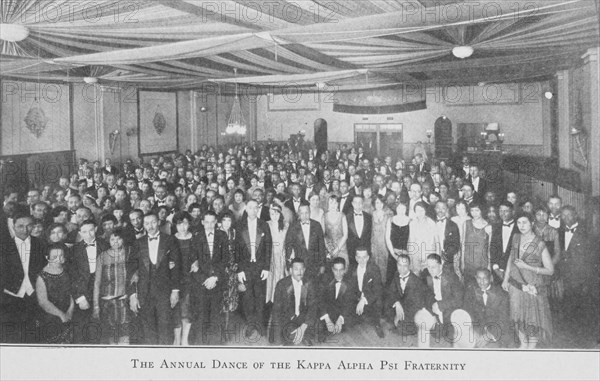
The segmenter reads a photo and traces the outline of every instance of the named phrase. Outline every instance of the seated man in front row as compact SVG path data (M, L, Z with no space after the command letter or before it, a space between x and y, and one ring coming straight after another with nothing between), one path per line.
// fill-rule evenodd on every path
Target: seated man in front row
M485 268L478 268L476 274L477 287L471 287L466 290L463 307L467 314L460 312L463 310L456 310L451 317L453 325L461 327L464 333L468 329L472 329L474 334L462 334L454 344L455 347L479 348L486 347L498 348L507 346L511 336L509 332L510 323L509 310L509 295L497 284L493 284L493 279L491 271Z
M274 342L279 345L302 344L309 346L313 345L311 339L314 333L317 316L317 291L312 279L304 279L305 267L305 262L300 258L293 258L291 264L290 275L280 280L276 285L272 313L272 321L274 333Z
M321 302L319 310L320 321L318 333L318 338L321 342L325 341L328 336L332 336L343 331L348 327L352 326L355 306L353 302L355 294L345 276L346 272L346 262L344 258L337 257L332 260L332 271L333 277L324 282L320 295Z
M374 326L376 333L380 338L384 338L384 332L381 325L382 301L382 294L383 288L380 271L377 265L373 262L369 260L370 258L366 248L357 247L355 258L358 264L353 270L349 278L349 283L354 293L353 302L353 307L354 317L359 318L368 318L369 322Z
M384 311L388 316L392 314L394 326L399 329L399 333L403 335L409 335L416 334L417 330L414 321L414 317L419 310L425 309L429 291L423 280L410 270L411 261L409 256L405 254L401 254L398 258L397 265L397 272L388 287L385 303Z
M415 321L420 333L418 341L418 345L424 347L429 347L429 342L430 336L424 331L434 330L439 334L438 337L442 336L449 341L455 341L455 335L461 334L461 332L454 332L450 319L451 314L456 310L462 307L464 292L463 287L456 273L449 268L443 269L441 257L437 254L429 254L427 257L427 270L425 273L426 285L429 290L427 294L426 310L419 310L415 316Z

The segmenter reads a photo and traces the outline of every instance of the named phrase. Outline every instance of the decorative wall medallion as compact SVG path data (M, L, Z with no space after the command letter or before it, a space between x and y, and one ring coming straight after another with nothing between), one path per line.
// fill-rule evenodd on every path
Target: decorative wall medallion
M49 120L46 116L44 112L39 106L39 102L34 102L28 112L24 120L26 126L33 135L38 139L40 138L46 128L47 124Z
M166 119L162 113L162 111L161 113L158 105L153 119L153 125L158 135L162 134L166 127Z

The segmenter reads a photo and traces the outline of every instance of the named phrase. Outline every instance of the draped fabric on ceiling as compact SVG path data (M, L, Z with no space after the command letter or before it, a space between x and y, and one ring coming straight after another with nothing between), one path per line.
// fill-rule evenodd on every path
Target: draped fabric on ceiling
M122 82L143 87L193 89L205 83L238 83L250 86L284 86L291 81L299 86L312 87L319 82L348 88L389 86L412 81L437 82L519 81L538 78L570 65L589 47L599 46L598 10L594 0L558 0L501 2L481 0L476 5L462 0L429 1L379 0L271 0L267 2L250 2L243 0L206 1L200 0L125 2L98 0L94 2L74 2L70 0L1 0L0 17L1 24L21 24L29 30L29 37L17 43L1 39L1 76L26 79L81 81L83 77L93 76L107 84ZM452 48L462 45L472 46L475 52L472 57L462 60L452 56Z

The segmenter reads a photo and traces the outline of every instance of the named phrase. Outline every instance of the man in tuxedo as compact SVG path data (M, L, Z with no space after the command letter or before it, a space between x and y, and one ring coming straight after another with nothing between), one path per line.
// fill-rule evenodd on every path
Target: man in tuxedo
M101 332L97 331L97 327L89 326L92 322L92 315L93 293L97 261L98 256L104 251L109 250L109 244L100 237L96 237L97 227L96 223L92 220L85 220L79 228L79 233L81 240L72 247L71 254L67 263L67 268L71 281L71 293L75 303L75 308L73 316L73 322L75 323L74 342L83 344L88 343L98 343L101 338Z
M292 183L291 188L292 197L284 203L284 207L285 206L294 212L297 217L299 209L301 205L309 205L305 199L301 197L301 189L300 184L296 183Z
M241 219L236 230L236 251L238 267L238 280L246 290L241 294L242 307L247 320L248 327L246 331L246 337L250 337L257 330L261 329L261 324L263 312L265 306L266 280L269 275L272 251L272 240L268 224L262 220L257 218L258 204L255 200L249 200L246 205L247 217Z
M272 321L274 333L274 342L280 345L288 345L292 344L297 345L303 343L307 346L312 346L312 338L314 335L318 308L317 289L313 280L304 277L305 270L304 261L300 258L293 258L291 266L290 275L280 280L277 284L275 290L272 314Z
M447 203L443 201L438 201L435 206L436 218L436 232L441 249L440 251L443 262L443 267L458 274L460 271L460 259L458 254L461 247L460 233L457 224L448 218L449 216Z
M409 256L405 254L399 254L397 264L397 271L391 281L386 291L384 307L384 312L393 319L394 326L398 327L401 334L416 334L416 329L414 322L414 318L418 310L425 309L429 291L422 279L411 271L411 261Z
M110 174L117 175L118 173L118 171L116 167L112 165L111 160L112 159L109 158L105 159L105 165L102 169L102 174L106 175Z
M344 181L340 181L340 194L341 192L339 208L341 212L347 215L352 211L352 206L353 196L349 192L349 186L347 181L343 180Z
M127 225L126 230L126 238L125 242L127 246L133 246L136 240L146 235L143 225L143 212L139 209L133 209L129 214L129 218L130 224Z
M562 202L562 198L557 195L552 195L548 198L547 207L548 205L549 215L548 224L559 231L563 226L561 216Z
M469 207L473 204L478 203L478 198L476 193L472 184L468 182L465 182L462 186L461 191L462 189L462 200L466 202L468 207Z
M362 196L357 196L353 198L352 203L353 211L352 211L346 215L347 220L348 232L347 246L349 259L351 268L357 266L355 259L357 247L367 248L368 254L371 255L372 216L367 213L363 212L363 206L364 200Z
M326 250L322 228L320 223L310 218L310 208L307 204L299 207L298 216L298 220L291 225L286 234L285 241L285 247L286 259L289 263L292 257L300 258L304 261L306 277L316 281L325 271Z
M428 163L425 162L421 153L417 153L414 158L415 160L415 168L417 173L422 174L429 174L429 173L431 169Z
M463 307L465 311L469 313L474 331L474 335L470 335L463 334L459 340L473 336L474 340L470 340L470 345L479 348L488 346L491 347L505 347L509 344L510 336L509 329L510 325L509 306L509 297L507 292L502 289L500 285L493 283L492 273L487 268L479 268L476 273L477 287L468 287L465 292Z
M564 295L562 301L564 314L571 324L585 321L585 316L590 312L585 310L593 306L598 296L598 259L597 250L593 250L590 246L589 238L581 221L579 221L578 214L574 207L567 205L562 208L563 229L559 230L559 238L562 254L558 264L559 270L564 286Z
M331 270L332 274L323 284L320 294L320 302L319 309L320 323L318 331L319 341L324 342L326 338L342 332L347 327L351 327L353 324L354 310L353 312L354 304L353 304L355 293L350 287L350 283L345 275L347 271L345 258L337 257L332 260Z
M376 191L375 195L380 195L384 197L384 200L387 200L388 196L394 192L386 186L383 175L379 174L376 174L373 181Z
M497 224L492 226L492 232L490 242L490 258L495 279L498 284L501 284L504 278L504 273L506 269L514 235L519 232L514 219L514 207L509 201L503 201L499 207L499 214L502 224Z
M137 240L132 250L127 271L129 277L137 273L137 282L128 281L130 300L130 308L136 314L140 314L146 344L154 344L167 345L172 343L171 315L173 309L179 301L179 295L181 276L181 256L177 240L172 236L160 233L158 225L158 217L154 214L147 214L144 218L144 227L148 235Z
M30 235L33 222L32 218L26 214L17 214L14 218L14 238L11 238L6 222L6 218L3 212L0 216L1 221L0 242L0 280L3 292L0 296L0 342L19 343L35 343L45 338L37 335L35 322L38 305L35 287L37 276L47 263L45 255L45 247L44 242Z
M470 183L472 184L474 193L477 198L480 199L484 196L488 188L486 180L480 177L480 171L479 166L473 164L470 168Z
M257 202L257 215L259 219L265 222L269 222L270 218L269 206L264 204L264 191L261 189L255 189L253 193L252 199ZM247 211L244 211L241 220L247 219L248 217Z
M318 194L320 189L319 189L318 185L315 184L315 177L312 173L308 173L305 178L305 186L303 190L303 192L301 192L302 198L305 200L309 200L312 193Z
M331 192L331 171L328 169L324 169L322 173L322 175L321 186L325 187L327 191L327 192Z
M447 328L451 327L450 316L455 310L461 308L463 303L464 293L463 286L458 277L453 271L443 269L441 257L437 254L429 254L427 258L427 271L425 275L426 284L429 290L426 306L427 311L438 321L440 328L444 326L448 329L442 330L452 338L452 330Z
M227 233L221 230L215 229L217 218L215 212L209 211L203 217L203 229L198 235L199 249L197 262L193 264L192 275L194 295L197 299L192 301L193 309L200 312L197 327L197 341L208 345L211 335L217 331L223 303L223 290L227 285L227 275L225 270L230 257Z
M459 166L456 169L457 177L461 177L462 178L466 181L470 181L470 175L471 177L470 169L471 167L469 158L466 155L461 158L461 162Z
M355 260L357 264L353 269L349 279L349 283L354 293L352 304L354 314L353 319L368 319L370 323L374 326L376 333L380 338L384 338L384 333L381 324L382 305L383 295L383 288L380 271L377 265L372 261L370 261L370 255L365 247L358 247L355 251Z

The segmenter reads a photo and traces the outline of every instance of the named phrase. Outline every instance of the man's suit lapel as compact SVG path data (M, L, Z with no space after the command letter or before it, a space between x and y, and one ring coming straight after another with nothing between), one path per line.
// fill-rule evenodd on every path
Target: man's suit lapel
M249 233L249 228L247 224L246 224L241 231L241 234L245 244L245 248L248 249L249 253L251 253L251 243Z
M255 251L257 254L257 258L258 256L258 248L260 245L262 238L263 232L261 227L257 220L256 234L255 245Z
M150 265L149 251L148 240L147 238L140 240L140 249L141 253L140 257L141 257L145 267L148 272Z
M352 231L357 238L359 236L357 232L355 223L354 216L355 215L351 214L349 216L349 227Z
M297 231L299 242L301 242L303 250L304 249L306 249L306 243L303 232L301 223L298 223L298 229ZM310 233L309 234L310 236Z

